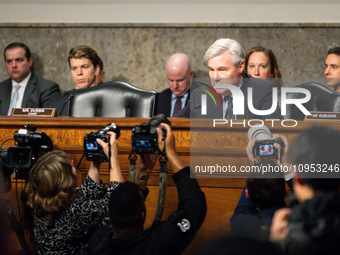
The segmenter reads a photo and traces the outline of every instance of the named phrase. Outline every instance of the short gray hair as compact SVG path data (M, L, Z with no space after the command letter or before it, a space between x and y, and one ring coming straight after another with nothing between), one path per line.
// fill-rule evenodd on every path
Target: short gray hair
M207 60L213 57L215 57L225 52L225 51L229 51L231 58L232 64L236 67L238 67L240 63L245 61L245 52L241 45L235 40L228 38L222 38L217 40L208 48L208 49L205 54L204 59Z

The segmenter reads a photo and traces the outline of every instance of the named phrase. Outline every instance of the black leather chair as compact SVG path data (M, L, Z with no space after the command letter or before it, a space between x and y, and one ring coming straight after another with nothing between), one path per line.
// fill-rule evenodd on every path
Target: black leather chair
M133 86L125 82L117 81L113 81L89 88L77 90L74 91L74 95L70 102L69 111L69 116L78 117L150 117L154 115L157 92L141 89Z
M310 82L295 86L295 87L299 88L303 88L309 90L311 94L311 99L307 103L303 104L306 109L310 111L321 111L336 112L340 112L340 93L338 93L321 84L313 82ZM294 105L287 105L287 114L285 118L288 119L303 120L306 116ZM286 98L302 98L306 96L301 93L288 93Z

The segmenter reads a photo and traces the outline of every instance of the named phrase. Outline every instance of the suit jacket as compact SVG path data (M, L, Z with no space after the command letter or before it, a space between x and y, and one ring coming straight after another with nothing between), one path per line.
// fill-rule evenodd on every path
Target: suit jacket
M280 202L278 201L277 205L273 206L269 208L258 211L253 201L247 200L245 192L245 188L242 193L233 215L230 219L230 223L231 229L234 235L241 236L250 237L258 239L268 240L269 236L272 219L276 210L287 207L284 201Z
M171 103L172 93L170 89L168 88L164 90L159 94L157 102L156 114L164 114L167 116L165 117L170 117L171 111ZM194 83L192 83L190 88L188 96L185 103L185 106L188 105L190 98L190 90L194 90L198 86Z
M69 103L73 96L72 97L71 93L73 94L75 90L74 88L73 90L72 90L65 92L63 96L58 98L52 102L52 108L56 108L58 116L69 116Z
M272 89L275 85L271 82L267 80L257 78L253 78L246 74L243 79L243 82L241 87L244 97L244 115L237 115L236 118L239 119L283 119L278 105L276 109L272 114L268 115L257 115L252 113L249 109L247 100L249 87L253 88L253 105L255 109L262 110L266 110L272 107ZM207 114L202 116L201 111L201 95L207 93L200 89L195 89L192 93L190 101L185 108L182 109L178 116L196 118L209 118L220 119L224 118L223 113L222 105L219 100L223 97L220 94L220 99L215 95L213 91L210 90L210 94L214 97L207 96ZM210 89L204 88L208 91Z
M26 108L47 108L52 106L52 102L57 98L61 96L59 85L54 82L42 79L32 74L28 82L25 90L21 107ZM12 79L10 78L0 83L0 115L7 115L11 99L12 87Z

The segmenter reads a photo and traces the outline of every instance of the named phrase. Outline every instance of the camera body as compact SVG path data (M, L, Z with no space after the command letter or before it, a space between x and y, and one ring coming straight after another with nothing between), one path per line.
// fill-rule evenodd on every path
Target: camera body
M132 135L131 139L132 146L137 154L160 154L161 152L158 145L158 140L157 127L160 127L163 133L163 136L166 137L166 131L165 127L159 125L162 123L165 123L171 125L171 123L164 114L160 114L153 117L147 122L135 126L135 127L132 131Z
M252 126L248 131L248 139L250 140L256 137L256 140L254 144L253 151L253 153L254 151L256 156L264 157L265 156L278 156L279 154L278 150L274 147L274 143L278 143L280 146L281 150L281 154L282 154L284 145L283 141L275 138L274 136L272 137L271 133L268 127L264 125L262 126Z
M27 180L29 176L30 169L38 159L46 153L53 150L53 143L49 136L42 132L36 131L36 128L34 124L27 124L25 129L20 129L19 131L15 131L14 135L14 139L16 143L17 147L9 147L8 150L3 149L0 151L1 163L0 171L4 178L4 182L10 183L10 176L13 172L13 179L22 179Z
M102 147L97 143L96 139L100 139L104 141L106 143L108 143L110 139L110 136L106 133L110 131L116 133L116 137L117 139L120 135L120 130L118 126L114 123L109 123L109 124L104 127L104 128L94 132L89 133L84 136L84 150L86 157L88 161L102 162L106 162L109 160L107 156L105 154Z
M274 143L277 143L281 145L282 148L284 145L284 143L280 140L276 139L272 138L274 139L263 140L255 141L254 148L255 146L255 154L258 156L278 156L278 150L274 147Z

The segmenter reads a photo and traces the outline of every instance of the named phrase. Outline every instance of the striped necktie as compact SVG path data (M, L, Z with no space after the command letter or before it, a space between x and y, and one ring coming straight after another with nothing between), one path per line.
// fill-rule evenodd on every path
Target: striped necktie
M233 110L233 98L231 96L227 96L223 98L226 103L227 111L226 109L225 119L234 119Z
M177 97L177 98L174 108L173 112L172 117L177 117L178 114L182 108L182 103L181 98L183 97Z

